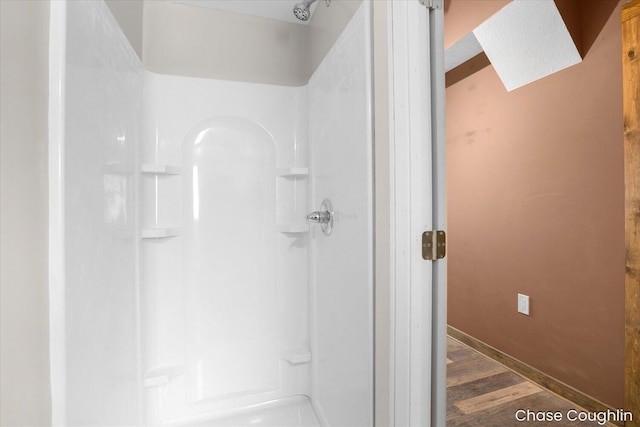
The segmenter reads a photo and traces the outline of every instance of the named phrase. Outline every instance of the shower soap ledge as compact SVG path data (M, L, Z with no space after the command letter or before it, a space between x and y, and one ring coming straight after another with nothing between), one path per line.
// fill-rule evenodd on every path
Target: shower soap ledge
M162 376L157 376L144 379L143 382L143 387L146 388L159 387L165 385L169 383L169 377L166 375L160 375Z
M169 165L165 164L141 164L141 171L142 173L162 175L177 175L181 173L181 167Z
M309 172L308 168L294 167L290 168L280 168L276 169L276 174L277 176L286 177L303 177L308 176Z
M164 238L178 236L180 233L180 228L173 227L171 228L146 228L141 230L141 238L145 239Z
M305 233L309 231L309 225L307 224L281 224L277 225L277 232L288 233Z
M311 362L311 354L308 348L290 348L283 352L282 359L293 365L309 363Z

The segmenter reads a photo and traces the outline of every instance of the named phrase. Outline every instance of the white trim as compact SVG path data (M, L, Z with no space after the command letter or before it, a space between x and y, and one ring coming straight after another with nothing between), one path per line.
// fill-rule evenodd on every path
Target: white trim
M392 304L391 328L393 425L423 427L431 425L431 408L432 276L432 263L424 261L421 256L421 234L432 227L432 177L431 124L429 24L429 10L417 1L390 1L390 52L390 120L391 238L392 252L390 281Z
M49 247L48 251L49 267L49 336L52 426L66 426L66 392L65 309L65 275L64 238L65 233L64 220L64 178L65 91L66 25L67 1L52 1L50 7L49 60L49 225Z
M432 170L433 174L433 229L446 231L446 205L445 110L444 34L444 9L438 8L429 13L431 41L430 45L431 71L431 97L433 130L432 134L433 162ZM434 427L446 427L446 357L447 337L446 333L447 323L447 261L446 257L433 264L433 292L432 371L432 413L431 420Z
M389 182L389 324L389 388L388 392L389 398L389 419L390 427L395 426L396 414L396 387L396 357L396 301L395 282L396 272L396 215L395 208L396 204L395 153L394 147L395 129L394 115L395 99L393 93L394 83L393 79L394 71L394 65L393 60L394 56L393 33L393 2L389 1L387 5L388 59L388 112L389 128L388 132Z

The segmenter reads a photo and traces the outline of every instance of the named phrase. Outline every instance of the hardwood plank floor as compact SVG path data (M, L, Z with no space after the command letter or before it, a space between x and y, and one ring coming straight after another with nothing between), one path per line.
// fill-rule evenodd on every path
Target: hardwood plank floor
M603 424L596 421L569 420L586 411L555 395L513 372L502 365L449 337L447 353L447 427L493 427L514 426L523 427L534 426L538 427L591 426L614 425L609 423ZM532 412L527 420L527 410ZM520 416L523 421L517 420L516 415ZM554 420L553 416L563 418Z

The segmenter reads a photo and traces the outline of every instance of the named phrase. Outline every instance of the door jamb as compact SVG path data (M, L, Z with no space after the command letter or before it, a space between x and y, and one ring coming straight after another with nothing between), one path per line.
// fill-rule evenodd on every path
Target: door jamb
M418 0L388 2L389 85L389 160L390 198L389 202L390 300L390 424L398 426L445 426L445 396L446 304L442 303L447 290L436 284L446 284L446 265L443 259L435 262L422 260L422 231L444 229L445 214L444 207L444 48L442 31L443 9L432 11ZM437 58L432 62L431 55Z

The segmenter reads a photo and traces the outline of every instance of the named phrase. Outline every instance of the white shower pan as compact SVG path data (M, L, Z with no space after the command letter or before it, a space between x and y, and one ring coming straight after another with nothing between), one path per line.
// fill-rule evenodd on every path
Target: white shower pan
M306 396L294 396L287 398L274 401L266 402L242 408L222 414L215 418L190 420L186 423L177 423L173 425L178 426L205 427L239 427L252 426L275 427L322 427L313 410L310 399Z

